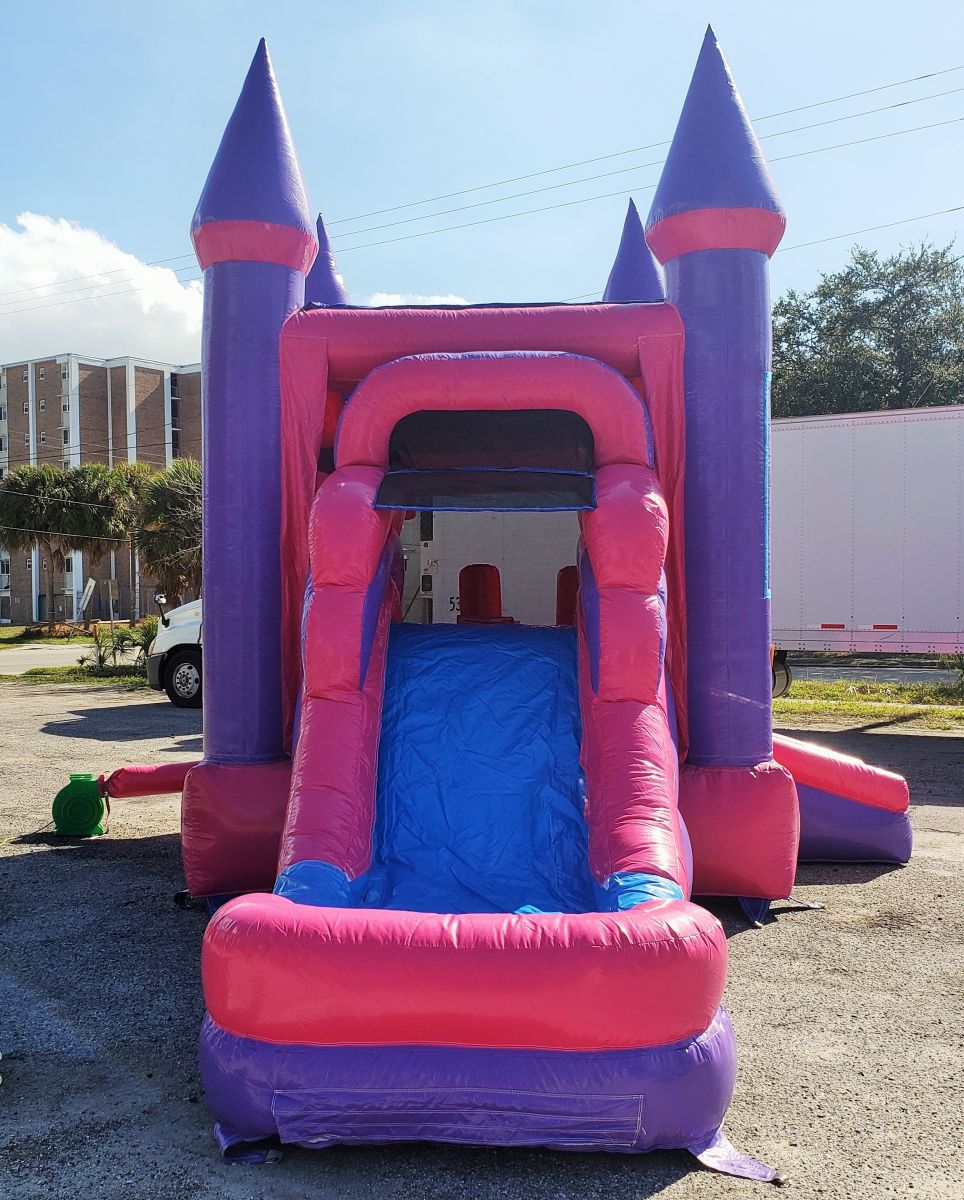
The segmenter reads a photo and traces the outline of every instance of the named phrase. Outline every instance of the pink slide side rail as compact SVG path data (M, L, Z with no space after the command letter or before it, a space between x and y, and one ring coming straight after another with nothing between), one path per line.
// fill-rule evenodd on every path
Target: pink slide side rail
M773 758L790 772L796 783L814 788L876 808L897 813L907 812L909 804L909 789L905 779L895 773L871 766L856 758L841 754L823 746L806 743L775 733L773 740Z
M372 827L374 823L377 759L389 625L398 603L397 587L389 577L383 596L375 598L377 617L366 646L366 607L373 603L369 593L394 534L395 514L375 509L374 500L384 472L376 468L358 467L339 470L326 479L313 504L309 535L312 588L304 619L304 682L299 736L293 764L291 791L279 857L279 870L306 859L320 859L343 869L353 879L370 864Z
M678 811L678 759L668 726L665 683L660 667L659 650L663 631L658 590L667 548L668 518L659 483L649 466L602 467L597 473L597 508L580 516L584 549L592 568L596 597L591 603L584 591L578 620L580 702L583 719L583 761L589 798L590 866L599 882L616 872L637 872L670 878L687 894L690 886ZM586 622L598 620L598 687L593 690Z

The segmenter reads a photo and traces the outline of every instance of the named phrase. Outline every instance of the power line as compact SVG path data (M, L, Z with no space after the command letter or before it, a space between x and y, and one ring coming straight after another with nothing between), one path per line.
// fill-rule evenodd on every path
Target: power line
M577 205L628 194L624 189L614 192L597 195L478 220L434 230L421 231L397 237L339 249L340 254L355 250L370 248L431 235L458 230ZM847 142L776 157L770 162L778 162L887 139L893 137L919 132L964 121L964 116L905 130L901 130ZM656 182L632 189L636 192L652 190L656 187Z
M96 508L115 509L114 505L93 502L70 498L49 499L50 504L63 505L70 504ZM16 495L30 499L34 498L33 494L8 487L4 480L0 485L0 494ZM34 465L32 464L17 464L21 465Z
M0 525L0 531L8 530L33 534L45 538L51 538L55 537L62 538L66 541L83 541L96 540L123 543L127 543L128 539L124 538L90 535L83 535L72 532L60 530L41 530L32 528L7 525Z
M328 224L335 225L438 202L494 187L502 186L627 155L670 144L671 138L660 141L509 178L464 189L458 191L352 216L333 220ZM872 94L895 87L925 80L964 70L964 64L859 91L783 110L751 119L756 123Z
M427 220L490 205L504 203L516 199L579 185L584 183L663 165L663 160L655 160L647 163L638 164L573 180L558 183L505 196L479 201L441 211L403 219L352 231L342 236L348 237ZM782 137L883 112L963 92L964 88L956 88L937 93L834 118L827 120L764 135L760 139ZM26 297L24 300L9 302L0 315L11 315L18 312L38 311L55 306L51 304L34 305L30 302L34 299L40 300L48 297ZM78 292L91 292L98 287L109 286L109 283L96 283L55 293L63 296ZM96 295L83 296L78 299L99 299L132 293L142 289L135 288ZM195 262L172 271L175 275L199 271ZM196 282L200 277L198 273L178 281L182 283ZM816 107L833 101L822 101L808 107ZM117 284L131 281L118 279L109 282ZM70 303L74 301L56 301L57 304ZM356 249L365 247L353 246L344 249ZM821 151L809 151L804 153L817 153ZM507 218L518 214L506 214ZM781 157L771 161L782 161ZM895 136L894 133L882 136ZM386 244L383 241L374 245ZM186 255L181 257L188 258L193 256ZM5 295L16 295L16 293L8 293ZM424 232L442 232L445 230ZM177 261L171 259L162 261ZM36 285L42 287L51 285ZM775 116L784 114L771 114Z
M499 197L478 201L465 205L355 230L341 236L350 237L419 221L423 221L480 207L503 203L516 199L578 185L584 183L663 165L664 160L656 160L610 171ZM806 125L762 135L761 140L786 136L875 114L962 92L964 87L938 93Z
M881 230L933 217L945 215L956 212L964 211L964 204L915 217L903 219L818 239L781 248L777 253L789 251L842 239L848 237L857 236L864 233Z
M932 212L869 227L816 239L802 243L797 243L777 249L775 254L826 243L836 240L881 230L957 212L964 211L964 204ZM563 304L602 295L602 291L591 292L565 298ZM951 261L956 262L961 261L964 255Z
M538 177L605 161L669 144L671 138L574 162L472 187L441 195L352 216L328 221L329 226L341 224L433 203ZM963 70L964 64L951 67L865 89L782 110L752 119L757 123L842 102L917 82L940 77ZM72 277L47 284L38 284L0 294L0 302L6 297L22 295L67 283L99 278L132 269L127 267L120 267L99 272ZM192 260L189 266L176 269L175 274L185 270L195 269L194 254L188 253L149 261L138 265L150 267L185 260ZM883 107L888 108L899 107L903 104L910 104L952 93L946 92ZM123 280L111 280L95 286L109 286ZM866 115L870 112L885 111L881 108L852 116ZM763 135L763 137L782 136L781 134ZM364 230L356 230L351 233L361 234ZM844 121L852 117L837 118ZM800 131L782 131L787 133ZM352 236L347 233L342 236Z
M115 296L133 294L147 290L147 287L135 287L107 293L98 293L81 296L71 300L56 301L50 304L32 305L28 307L13 307L0 311L0 316L30 313L53 307L82 302L101 300ZM182 283L187 283L197 281L191 278L178 281ZM36 299L46 299L41 296ZM198 274L197 279L202 278Z
M130 276L126 279L120 278L108 281L87 284L77 287L60 290L52 294L59 295L69 295L81 292L91 291L97 288L129 283L133 282L135 276ZM0 300L0 306L15 306L11 311L18 311L18 306L31 304L32 302L49 298L44 296L27 296L18 300L6 301ZM171 268L171 272L177 277L184 272L198 270L197 261L178 268ZM53 283L46 285L37 285L38 288L53 287ZM185 283L190 281L178 279L178 282ZM29 307L22 310L29 311ZM150 264L142 264L146 266Z
M46 450L42 452L35 452L32 459L28 458L8 464L8 469L12 471L17 467L60 461L76 452L82 454L113 455L115 459L114 468L130 462L146 461L155 458L157 462L148 462L148 465L159 465L161 453L143 455L147 450L166 451L167 441L141 444L138 448L138 457L133 460L120 456L121 451L114 451L111 447L92 442L77 443L63 446L62 450ZM196 457L192 455L180 455L177 457ZM122 450L126 454L126 446Z
M374 242L339 248L340 254L479 226L598 201L619 196L630 195L624 188L617 191L577 199L439 228L415 232ZM774 163L875 142L954 124L964 121L964 116L903 130L899 130L846 142L775 157L769 161ZM115 296L135 294L144 288L132 288L98 295L84 296L73 299L24 308L10 308L0 313L0 316L34 312L75 303L111 298ZM632 188L635 193L652 190L656 187L656 182Z
M23 292L34 291L67 283L96 278L105 275L115 274L119 272L133 269L126 266L93 273L54 281L49 283L33 285L28 287L8 292L0 293L0 299L6 296L18 295ZM146 267L157 266L188 258L194 259L195 255L191 253L136 264L140 267ZM121 282L114 280L109 283Z

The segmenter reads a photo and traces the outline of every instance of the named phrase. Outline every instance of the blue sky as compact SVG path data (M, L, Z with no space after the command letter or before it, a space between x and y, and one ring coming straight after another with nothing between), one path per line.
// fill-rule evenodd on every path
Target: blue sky
M12 229L23 211L77 223L145 263L187 253L192 209L259 36L267 37L314 206L324 211L352 297L363 302L375 293L464 296L472 300L562 299L600 289L606 279L629 192L645 213L659 168L654 167L368 233L373 226L662 158L660 148L432 205L346 222L359 214L663 140L671 135L707 21L712 20L752 117L964 64L964 10L955 2L883 3L680 3L670 6L622 0L490 0L476 4L432 0L289 3L50 3L41 8L18 5L4 11L5 63L0 79L0 143L7 168L0 193L0 222ZM964 204L964 122L772 164L789 216L787 246ZM964 116L964 90L953 94L764 141L770 159ZM964 87L964 70L758 124L768 134ZM850 239L782 253L774 261L774 290L810 286L845 259ZM4 276L0 291L48 300L43 337L52 350L87 304L60 305L49 273ZM924 235L946 242L960 229L962 212L862 236L861 241L886 251ZM365 249L348 247L607 192L617 197ZM0 338L0 360L12 358L9 339ZM85 273L68 263L63 279Z

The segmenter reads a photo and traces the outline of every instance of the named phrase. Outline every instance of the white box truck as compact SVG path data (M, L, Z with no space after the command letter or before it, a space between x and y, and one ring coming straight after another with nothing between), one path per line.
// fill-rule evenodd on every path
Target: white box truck
M200 600L195 600L172 609L166 609L166 597L159 593L155 599L161 614L158 632L148 651L146 667L149 687L165 691L173 704L179 707L192 708L200 707L202 702L202 609Z

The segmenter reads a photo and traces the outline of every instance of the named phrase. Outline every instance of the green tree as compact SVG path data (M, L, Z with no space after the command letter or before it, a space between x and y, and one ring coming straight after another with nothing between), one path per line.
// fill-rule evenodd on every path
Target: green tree
M825 275L811 292L788 291L775 305L772 410L775 417L868 411L964 402L964 264L951 243L941 248L922 242L883 259L874 251L854 246L849 263L840 271Z
M128 552L131 580L139 579L135 560L137 535L141 525L142 515L152 480L155 474L155 469L143 462L123 462L112 469L112 500L118 521L128 542ZM132 626L142 606L132 588L130 619Z
M201 585L201 469L198 461L190 458L178 458L169 467L154 474L147 480L140 508L135 544L147 572L173 602L179 602L183 593L188 590L199 593Z
M69 471L49 464L19 466L12 469L0 484L0 542L14 553L30 553L35 547L39 549L43 560L45 576L46 616L49 629L55 624L54 575L63 575L66 556L72 551L73 535L69 526L70 502L73 498Z
M119 503L117 481L113 472L107 465L100 463L87 463L67 471L71 502L65 508L63 526L70 538L71 550L76 554L85 554L92 569L97 567L111 551L119 552L123 551L127 534L122 510Z

